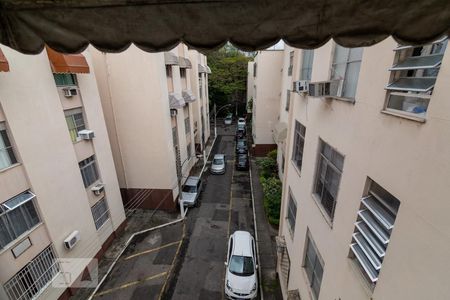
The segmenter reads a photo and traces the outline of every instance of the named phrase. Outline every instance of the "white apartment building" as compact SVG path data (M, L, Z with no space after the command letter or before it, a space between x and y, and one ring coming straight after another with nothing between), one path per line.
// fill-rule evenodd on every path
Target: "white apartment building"
M98 90L92 67L91 57L87 51L77 55L63 55L47 48L37 55L24 55L1 45L0 50L0 293L0 299L67 299L84 272L93 262L93 258L100 258L118 233L125 227L125 217ZM69 286L58 288L54 287L55 282ZM66 260L64 264L59 263L58 258Z
M178 206L177 198L179 192L178 185L186 180L197 159L197 155L201 156L210 135L207 81L209 69L205 56L181 44L169 52L161 53L147 53L134 46L119 54L106 54L92 49L97 80L99 87L104 113L125 208L135 207L156 209L175 210Z
M282 79L283 57L283 50L264 50L258 52L253 62L249 62L248 67L249 68L247 83L248 83L247 90L254 90L251 92L247 91L247 101L252 98L252 127L253 147L252 151L254 156L264 156L270 151L277 148L277 144L274 138L274 126L279 123L280 92Z
M287 137L284 147L283 191L278 244L278 272L285 299L424 299L447 299L450 291L447 280L450 276L450 220L447 215L450 171L450 143L447 137L450 131L450 106L447 98L450 93L450 56L446 38L424 46L399 46L391 37L371 47L347 49L331 41L316 50L285 49L280 105L280 121L287 120ZM299 80L309 80L309 93L292 93L292 83Z

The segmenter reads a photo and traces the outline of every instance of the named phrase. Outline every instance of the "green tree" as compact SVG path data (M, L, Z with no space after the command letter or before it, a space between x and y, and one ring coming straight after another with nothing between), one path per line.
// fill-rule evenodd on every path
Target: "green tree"
M231 111L237 103L239 110L239 114L245 113L246 109L247 74L247 68L248 62L251 58L247 57L240 51L228 43L227 45L217 51L208 54L208 65L211 69L212 72L209 76L209 89L210 107L212 108L215 103L219 107L228 104L232 104ZM223 114L227 113L223 110Z
M260 176L260 181L263 189L264 197L263 206L264 204L265 211L270 223L274 225L279 225L280 211L281 205L282 187L282 183L278 178L274 177L265 178Z

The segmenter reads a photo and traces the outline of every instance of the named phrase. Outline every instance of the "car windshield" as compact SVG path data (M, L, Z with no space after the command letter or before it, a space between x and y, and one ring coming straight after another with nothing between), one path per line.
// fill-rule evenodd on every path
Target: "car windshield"
M231 258L229 266L229 270L232 274L242 276L249 276L254 274L254 270L253 261L252 257L242 256L233 255Z
M223 165L224 163L223 159L219 159L215 158L214 160L213 158L213 164L216 165Z
M182 191L186 193L195 193L196 191L196 186L185 185L185 187L184 185Z

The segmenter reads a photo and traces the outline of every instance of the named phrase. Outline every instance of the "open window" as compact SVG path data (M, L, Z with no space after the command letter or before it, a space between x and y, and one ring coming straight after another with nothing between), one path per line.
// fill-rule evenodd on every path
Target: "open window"
M390 83L386 86L387 96L385 107L385 111L404 115L421 119L425 119L428 108L445 50L447 46L448 39L444 38L427 45L417 46L400 46L395 49L395 58L394 65L389 70L391 73Z

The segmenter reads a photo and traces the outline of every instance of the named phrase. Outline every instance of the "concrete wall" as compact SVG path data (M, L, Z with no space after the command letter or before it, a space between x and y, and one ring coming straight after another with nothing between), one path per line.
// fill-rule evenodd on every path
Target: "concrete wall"
M357 90L355 105L345 101L296 96L292 98L289 120L288 157L291 157L294 126L294 119L306 126L306 136L301 177L290 159L286 159L280 232L285 237L291 262L288 290L299 289L302 299L310 299L311 295L303 266L306 233L308 229L324 261L324 271L319 299L444 299L449 296L450 288L446 281L450 275L449 242L450 222L447 213L450 204L446 199L450 191L448 180L450 173L450 143L444 137L449 131L450 107L446 97L450 91L450 52L446 51L427 114L426 123L420 123L403 118L380 113L384 104L386 92L384 88L388 83L390 74L388 68L393 64L396 42L389 38L374 46L364 49ZM368 176L397 198L401 202L388 248L374 292L369 289L354 262L348 258L350 244L361 199ZM312 194L316 168L319 137L335 148L345 157L333 222L328 221ZM312 81L329 80L333 43L330 42L315 51L312 77ZM290 188L297 203L297 212L295 233L292 238L286 224L287 195Z
M273 138L273 128L278 121L280 102L280 93L282 77L283 51L277 50L270 50L266 51L259 51L255 58L255 62L257 66L256 76L254 82L256 89L256 93L253 100L253 122L252 126L254 143L257 146L271 145L276 148Z

